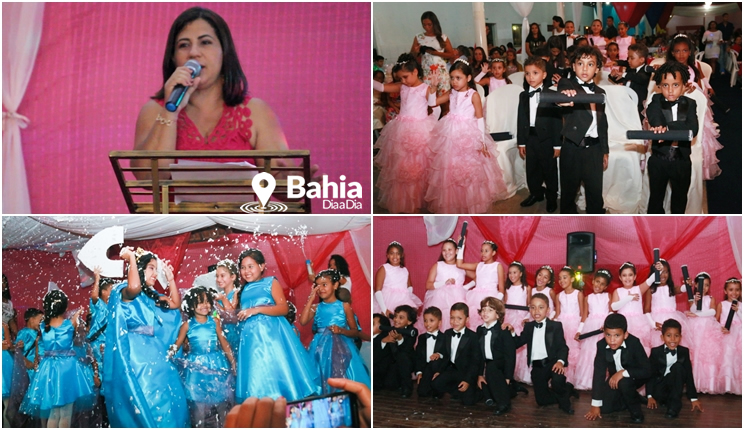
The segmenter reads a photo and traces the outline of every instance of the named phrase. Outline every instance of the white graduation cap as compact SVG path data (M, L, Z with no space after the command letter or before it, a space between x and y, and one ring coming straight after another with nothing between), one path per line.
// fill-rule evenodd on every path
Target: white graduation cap
M96 266L101 266L101 275L107 277L118 278L122 277L124 270L124 260L115 261L107 258L107 251L112 245L124 243L124 228L120 226L114 226L102 230L91 238L80 251L77 257L87 268L93 271Z
M47 294L52 291L55 290L60 290L60 289L55 282L49 281L48 283L48 287Z
M75 261L76 267L77 268L80 280L80 286L84 288L91 286L94 282L94 280L87 272L82 266L83 266L79 259L78 255L80 251L79 250L75 250L71 252L71 253Z

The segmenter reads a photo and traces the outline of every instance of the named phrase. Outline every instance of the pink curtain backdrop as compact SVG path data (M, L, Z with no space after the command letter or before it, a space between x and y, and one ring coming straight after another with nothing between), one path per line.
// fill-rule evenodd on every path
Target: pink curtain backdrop
M613 275L610 291L620 286L617 270L623 262L630 261L637 266L639 280L648 276L652 255L647 257L644 241L652 248L659 247L662 255L670 264L675 285L680 285L682 265L687 263L691 277L704 270L712 276L711 292L718 300L723 297L723 282L730 277L741 277L733 252L726 217L646 217L637 222L641 217L549 217L459 217L455 235L459 235L460 227L463 221L469 221L465 254L465 262L480 262L480 246L484 240L492 240L499 245L497 260L507 266L515 256L526 266L528 282L534 284L536 270L543 265L551 265L557 272L566 262L566 234L575 231L595 232L595 248L599 259L595 268L607 268ZM440 255L441 245L427 246L425 225L421 217L408 216L404 217L374 217L373 272L386 262L386 248L395 239L404 246L406 266L410 272L415 294L423 299L428 272ZM686 295L677 295L678 310L686 307ZM586 284L592 281L592 275L584 277Z
M23 148L33 213L126 213L127 209L109 163L108 153L113 150L130 150L133 146L135 122L140 109L162 85L161 67L168 31L172 22L181 12L195 4L171 3L47 3L40 46L32 77L19 111L34 121L23 131ZM220 14L229 24L253 96L263 99L274 109L281 122L291 149L310 149L311 158L331 180L338 182L341 175L346 175L346 183L359 182L363 189L364 207L360 210L345 210L344 213L369 213L370 187L370 136L369 70L370 57L370 3L211 3L206 6ZM338 212L324 209L318 200L313 206L315 213Z
M267 263L265 276L275 276L284 288L285 295L301 312L310 292L311 284L308 280L304 255L298 241L285 240L283 236L274 236L270 239L261 238L258 243L252 233L231 234L214 240L188 244L190 233L146 241L127 241L126 245L143 247L156 253L162 258L170 260L174 266L177 283L182 292L191 287L196 276L207 272L208 267L225 258L237 260L239 253L250 247L256 247L262 250ZM80 279L71 253L54 253L42 251L2 250L3 273L8 277L14 306L18 312L17 322L20 328L23 324L23 312L29 307L40 307L49 281L53 281L69 296L69 310L88 306L90 289L79 287ZM330 254L341 254L349 264L352 282L352 306L364 332L371 333L370 286L363 272L350 232L345 232L310 236L305 239L305 254L312 260L315 273L327 267ZM312 340L311 323L303 327L297 322L303 342L307 345Z

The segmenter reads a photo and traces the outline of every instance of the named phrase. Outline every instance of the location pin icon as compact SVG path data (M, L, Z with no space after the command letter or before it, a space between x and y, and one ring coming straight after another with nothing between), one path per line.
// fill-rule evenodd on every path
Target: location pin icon
M266 172L263 172L256 175L252 180L251 186L258 197L262 208L265 208L274 190L276 185L276 181L274 177L270 174ZM265 186L262 185L262 181L266 181L267 185Z

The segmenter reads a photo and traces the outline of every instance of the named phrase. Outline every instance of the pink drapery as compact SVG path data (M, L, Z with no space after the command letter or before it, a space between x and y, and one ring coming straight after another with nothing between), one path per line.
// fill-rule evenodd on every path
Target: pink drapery
M33 213L127 213L126 207L107 157L110 151L131 149L134 142L135 121L140 109L162 84L161 68L163 51L169 27L177 15L194 4L176 3L47 3L41 44L34 73L21 109L34 122L24 133L23 147ZM312 159L331 180L338 182L341 175L346 175L346 183L359 181L364 191L364 209L343 211L347 213L369 213L368 203L371 196L369 155L370 109L369 101L370 3L208 3L208 7L225 18L231 30L252 95L265 101L277 113L291 149L310 149ZM338 212L324 209L318 200L313 209L318 213Z
M3 138L3 213L30 213L31 209L21 137L21 129L27 129L29 118L17 112L24 97L34 66L41 38L44 9L44 3L4 3L2 7L3 23L3 77L3 118L2 122Z
M465 220L472 222L468 230L465 262L480 262L480 244L486 239L499 243L498 262L508 265L521 247L525 247L521 260L527 269L529 282L533 284L535 272L542 265L551 265L557 272L566 262L566 234L573 231L592 231L596 233L597 268L607 268L613 275L610 291L620 286L617 270L624 261L632 261L638 269L639 279L649 271L651 257L647 257L640 242L640 237L650 237L651 248L660 247L663 253L675 253L668 259L676 285L680 284L681 266L687 263L691 276L705 270L712 275L712 294L718 299L722 298L723 282L730 276L741 277L733 252L726 219L722 217L645 217L645 223L636 227L633 216L621 217L542 217L529 242L527 234L534 221L534 217L460 217L458 227ZM385 251L390 241L397 240L404 245L406 265L411 275L415 293L421 297L425 295L425 283L429 270L439 257L441 245L426 246L426 231L421 217L375 217L373 259L375 272L385 261ZM686 300L684 295L678 295L678 308L682 309ZM587 284L593 280L591 274L584 277ZM480 225L486 225L486 234L481 230Z

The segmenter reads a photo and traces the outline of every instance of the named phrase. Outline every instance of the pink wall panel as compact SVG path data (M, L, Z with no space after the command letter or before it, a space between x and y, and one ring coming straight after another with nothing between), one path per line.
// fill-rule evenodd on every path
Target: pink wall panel
M132 149L135 123L139 110L162 85L161 66L168 31L172 22L180 13L195 4L168 3L46 3L40 49L28 89L19 111L31 119L31 125L21 132L33 213L123 213L127 210L108 160L108 151ZM370 187L370 128L369 123L370 3L301 4L297 3L208 3L208 7L220 14L229 24L248 81L251 94L266 101L278 114L291 149L310 149L312 159L333 182L345 174L348 182L360 182L364 191L364 209L352 212L369 213ZM323 212L318 201L313 207L315 212Z

